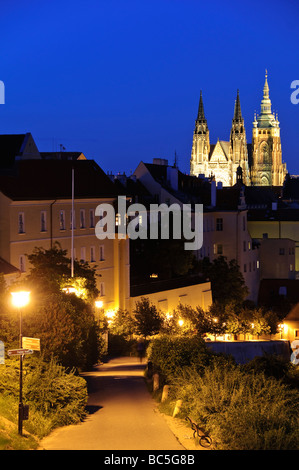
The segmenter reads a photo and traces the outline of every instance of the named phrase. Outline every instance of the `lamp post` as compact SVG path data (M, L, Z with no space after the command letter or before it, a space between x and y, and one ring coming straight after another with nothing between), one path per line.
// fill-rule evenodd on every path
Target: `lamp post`
M13 305L19 309L20 317L20 325L19 346L22 350L22 307L26 306L29 302L30 292L26 291L20 291L16 292L11 292ZM23 411L22 390L22 386L23 364L23 353L20 356L20 362L19 385L19 398L18 421L18 431L20 435L22 435L23 419Z

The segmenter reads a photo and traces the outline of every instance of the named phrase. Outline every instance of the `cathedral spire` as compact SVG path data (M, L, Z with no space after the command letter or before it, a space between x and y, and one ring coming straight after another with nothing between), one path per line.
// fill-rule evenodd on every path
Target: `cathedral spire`
M202 90L200 90L200 98L198 110L197 120L202 121L206 121L205 115L204 112L203 102L202 95Z
M242 117L240 101L239 94L239 90L237 90L237 97L235 103L234 116L233 120L236 121L242 121Z
M269 87L267 79L268 74L267 72L267 68L265 71L265 82L263 90L263 98L265 99L269 99Z

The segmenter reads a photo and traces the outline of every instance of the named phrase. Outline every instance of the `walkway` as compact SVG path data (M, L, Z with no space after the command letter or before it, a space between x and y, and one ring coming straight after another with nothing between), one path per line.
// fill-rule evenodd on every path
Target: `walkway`
M171 431L162 415L156 411L156 404L147 390L143 374L145 365L139 363L137 358L126 358L111 359L107 364L99 365L94 371L83 374L88 383L89 398L88 403L89 415L84 422L77 425L67 426L54 431L41 442L41 448L48 450L185 450Z

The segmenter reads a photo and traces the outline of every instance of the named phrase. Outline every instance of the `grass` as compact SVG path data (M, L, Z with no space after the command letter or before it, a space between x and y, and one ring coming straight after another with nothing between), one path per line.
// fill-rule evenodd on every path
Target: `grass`
M18 434L18 427L17 423L18 419L18 404L12 398L8 396L4 397L4 396L0 394L0 450L33 450L37 448L39 444L38 438L27 432L24 425L23 437Z
M7 419L0 415L0 450L32 450L37 449L39 443L36 437L31 435L25 431L22 437L18 433L18 429L16 424Z

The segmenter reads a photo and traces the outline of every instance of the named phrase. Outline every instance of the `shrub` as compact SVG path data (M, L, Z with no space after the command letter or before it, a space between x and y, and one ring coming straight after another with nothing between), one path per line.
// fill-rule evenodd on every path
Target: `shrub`
M53 428L69 424L73 424L82 420L85 415L85 408L87 401L87 388L86 381L82 378L78 376L72 371L68 373L65 368L59 365L53 359L48 364L37 358L31 358L33 359L24 361L23 390L23 399L24 403L29 404L30 409L29 414L29 420L24 422L25 429L40 437L47 435ZM19 378L18 361L12 360L0 367L0 408L2 413L9 419L16 421L18 411ZM10 404L5 408L5 403Z
M172 376L176 374L178 370L184 367L196 364L197 370L202 370L210 361L213 354L212 352L208 350L203 339L199 337L195 336L190 337L186 336L180 336L172 337L165 335L152 339L147 350L147 357L164 376L167 379L171 379Z
M289 389L274 378L267 378L263 373L253 374L247 374L241 371L239 366L234 367L214 364L206 368L204 375L198 374L194 367L184 369L173 381L174 392L177 398L183 400L184 405L183 412L192 416L194 420L205 425L206 429L211 433L217 449L226 450L285 450L298 449L299 443L298 417L299 405L299 392Z

